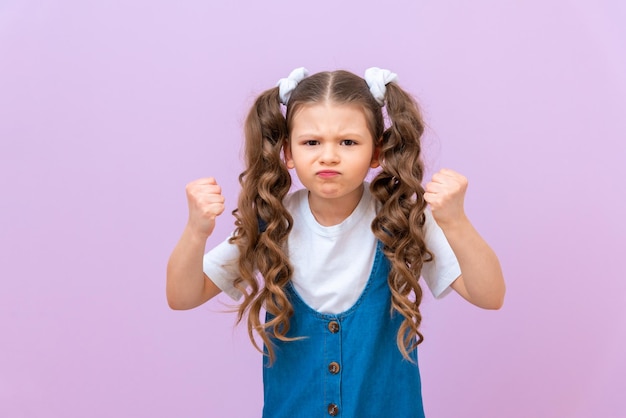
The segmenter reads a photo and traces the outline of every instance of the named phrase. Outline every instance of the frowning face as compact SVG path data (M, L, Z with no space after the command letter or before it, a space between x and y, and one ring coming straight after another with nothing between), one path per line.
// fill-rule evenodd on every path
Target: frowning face
M332 200L334 204L357 204L362 194L362 184L370 168L378 167L378 152L367 124L366 114L360 106L326 102L321 104L305 105L294 114L289 142L285 149L285 158L288 169L294 168L301 182L309 191L311 204L316 200Z

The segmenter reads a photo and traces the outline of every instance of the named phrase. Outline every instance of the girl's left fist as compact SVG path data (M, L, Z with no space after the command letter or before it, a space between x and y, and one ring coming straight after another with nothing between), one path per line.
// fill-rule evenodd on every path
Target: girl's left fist
M430 204L432 214L435 220L439 225L451 223L465 219L464 206L464 200L465 194L468 184L468 180L462 175L450 169L442 169L434 174L431 181L426 184L424 196L425 201Z

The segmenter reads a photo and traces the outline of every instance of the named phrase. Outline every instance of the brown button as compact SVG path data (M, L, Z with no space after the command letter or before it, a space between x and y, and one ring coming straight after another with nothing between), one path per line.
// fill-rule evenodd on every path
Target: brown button
M335 374L336 374L340 371L340 367L338 363L336 362L331 362L328 367L330 373Z
M332 403L328 405L328 411L329 415L334 416L338 415L339 411L339 409L337 405Z
M335 321L332 321L328 323L328 329L333 333L337 333L339 330L339 323Z

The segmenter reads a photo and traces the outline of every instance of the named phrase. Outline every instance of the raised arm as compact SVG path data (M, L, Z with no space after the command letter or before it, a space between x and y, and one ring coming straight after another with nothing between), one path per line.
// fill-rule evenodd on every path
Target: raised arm
M216 217L224 211L224 198L221 193L221 189L214 178L204 178L189 183L186 187L186 191L189 209L189 219L181 237L170 257L167 267L166 293L169 306L173 309L189 309L199 306L220 293L220 289L203 273L203 258L207 239L214 230Z
M443 169L433 175L432 181L426 184L424 198L430 205L433 217L444 233L459 262L461 270L461 276L450 286L470 303L485 309L499 309L503 304L505 292L505 284L499 261L495 253L475 229L464 212L464 198L468 183L467 179L460 174L448 169Z

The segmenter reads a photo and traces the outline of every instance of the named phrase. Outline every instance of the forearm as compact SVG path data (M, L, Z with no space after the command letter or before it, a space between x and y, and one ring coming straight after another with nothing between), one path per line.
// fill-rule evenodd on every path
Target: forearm
M202 235L187 226L172 253L167 266L167 270L166 293L169 306L173 309L190 309L199 305L205 302L203 296L205 292L205 276L203 272L203 259L207 236Z
M477 306L488 309L499 309L503 304L505 292L505 284L500 264L496 254L479 234L468 219L465 216L453 223L441 225L442 229L456 256L460 266L462 278L455 288L466 299Z

